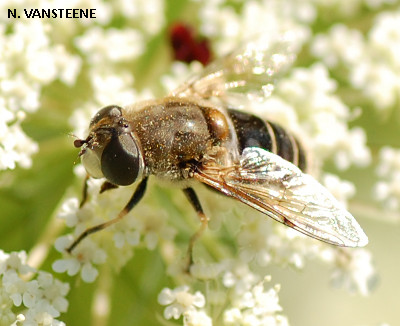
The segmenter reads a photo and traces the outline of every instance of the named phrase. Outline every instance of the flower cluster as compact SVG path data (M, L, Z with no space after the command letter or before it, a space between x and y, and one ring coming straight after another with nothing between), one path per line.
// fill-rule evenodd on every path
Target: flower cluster
M127 1L122 1L114 7L99 0L90 1L79 0L74 2L74 8L92 7L96 9L97 17L96 22L103 25L108 24L114 14L121 14L140 23L138 28L120 30L112 29L104 30L97 26L92 26L95 20L85 19L79 20L63 19L57 24L46 23L37 19L22 18L17 22L11 19L0 18L2 25L0 29L0 139L0 170L15 168L16 164L26 168L31 166L31 155L38 151L38 145L26 135L20 126L26 115L39 109L42 89L57 79L69 86L74 85L83 62L86 60L99 69L91 72L94 83L99 84L112 95L118 82L125 84L126 89L132 89L132 84L126 80L132 77L127 73L121 79L109 71L100 73L103 68L108 66L105 62L112 61L131 60L143 52L144 43L143 36L153 35L160 30L164 18L162 14L163 0L143 1L141 5ZM77 22L87 27L86 34L75 39L76 45L88 58L81 58L68 52L66 44L78 27ZM10 7L19 12L36 5L36 1L26 0L17 2L9 1L2 1L0 9L6 13ZM40 2L40 8L57 8L62 4L53 0L44 0ZM128 104L134 99L128 93L125 101L123 96L117 99ZM66 39L60 41L59 35L63 35Z
M183 324L186 326L196 325L209 326L221 323L225 325L254 325L277 326L285 326L289 325L286 317L281 314L282 308L279 304L279 299L278 294L280 286L276 285L271 288L267 288L267 283L270 282L270 276L262 277L251 272L246 264L237 264L232 261L225 260L221 262L216 266L204 264L195 264L192 269L194 275L204 277L204 270L209 269L214 271L213 276L209 275L209 280L219 281L226 291L222 293L221 288L214 288L210 283L205 292L208 299L206 304L205 296L200 290L191 295L189 286L180 286L172 290L168 288L163 289L158 298L159 304L167 306L164 311L164 316L167 320L172 318L177 319L183 316ZM218 311L222 306L225 312L211 320L212 311Z
M257 214L250 217L246 215L246 221L242 226L237 236L241 260L247 264L254 262L261 267L265 267L270 265L291 266L297 269L303 269L308 261L316 259L328 265L332 270L333 285L344 287L349 291L358 293L364 295L368 295L374 287L377 277L373 264L371 254L366 249L340 249L323 244L307 237L292 229L266 221L264 217Z
M359 90L364 98L372 103L373 107L382 111L392 108L398 99L398 95L400 91L400 78L396 72L400 67L400 61L398 56L400 35L399 31L400 11L383 12L376 16L370 29L366 37L359 30L353 29L341 24L333 25L327 34L319 34L315 38L311 49L314 55L321 59L327 66L333 69L339 74L341 78L345 78L355 90Z
M312 21L315 17L315 8L307 2L277 1L250 1L244 3L241 13L237 14L232 7L226 5L225 1L218 1L210 0L203 2L199 10L200 29L203 34L213 39L215 43L214 46L218 54L224 54L235 48L240 42L249 40L249 38L261 35L276 35L289 30L295 31L297 36L295 41L299 46L306 41L310 34L310 29L305 23ZM269 23L264 24L260 24L261 21Z
M40 98L43 87L49 84L57 79L68 85L74 85L82 61L78 57L68 53L64 44L55 44L52 37L52 27L37 20L22 19L17 22L1 18L2 26L0 30L0 164L0 170L15 168L16 164L26 168L31 167L31 155L39 151L36 143L26 135L20 126L27 114L34 112L40 108ZM11 1L4 1L0 6L2 11L7 13L7 9L16 5Z
M48 273L36 270L28 265L26 261L27 259L25 252L15 252L8 254L0 250L0 300L1 304L0 321L0 325L11 325L16 326L20 324L26 325L61 326L66 324L56 319L62 312L66 312L68 307L68 302L65 297L69 291L69 284L61 282Z
M250 325L285 326L289 325L287 318L281 314L282 308L279 304L279 300L278 293L281 285L276 285L268 290L265 285L271 280L271 276L266 276L260 281L258 276L250 272L245 265L238 265L223 275L223 283L225 287L232 289L231 295L229 299L229 307L225 309L223 318L225 325Z
M380 150L380 162L376 171L381 180L376 183L374 190L374 196L377 200L381 202L383 206L390 210L394 211L398 211L400 204L400 149L396 149L389 147L385 147Z
M96 266L105 263L109 252L108 263L112 263L116 270L122 267L133 255L133 248L140 246L152 250L156 248L160 240L167 241L172 241L175 235L175 230L166 224L167 214L162 210L155 214L156 210L142 204L139 211L129 214L120 222L104 231L88 237L73 250L72 255L66 253L66 248L87 228L104 222L118 215L128 200L130 193L123 189L114 190L99 194L100 187L103 181L90 179L88 183L88 193L90 200L80 209L77 198L71 198L64 202L59 215L69 227L74 227L74 234L60 237L56 242L56 249L65 257L54 262L53 269L57 272L66 272L72 276L80 272L83 280L87 282L93 282L98 274ZM111 240L111 245L104 245Z
M377 277L372 262L372 257L370 252L362 248L358 248L353 250L347 250L343 249L338 251L334 258L335 267L332 276L332 281L334 285L339 287L342 286L354 293L359 293L365 296L367 296L375 286L377 281Z
M178 319L183 315L184 325L187 326L193 326L198 325L207 326L211 326L212 324L211 318L202 310L197 308L204 308L205 304L205 297L198 291L194 294L189 293L189 286L181 286L172 290L168 288L163 289L158 297L158 301L161 305L165 305L167 306L164 311L164 316L167 320L173 318Z
M348 122L351 118L350 110L347 106L339 97L334 94L337 88L336 82L331 78L325 66L319 63L307 68L295 68L288 78L281 81L277 88L277 94L280 98L285 99L291 108L296 112L299 126L297 128L304 131L308 137L307 145L312 148L319 160L333 159L339 169L346 169L353 164L364 166L370 164L370 153L366 143L366 136L364 130L360 128L349 129Z

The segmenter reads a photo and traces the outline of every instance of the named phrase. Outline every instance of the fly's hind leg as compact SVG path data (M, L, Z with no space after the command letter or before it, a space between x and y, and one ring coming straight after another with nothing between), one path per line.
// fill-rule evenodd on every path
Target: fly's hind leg
M198 216L201 223L200 229L195 233L194 233L190 239L187 254L187 259L186 272L189 272L190 267L193 263L193 248L194 244L197 240L202 234L207 227L208 223L208 219L205 214L203 210L199 200L193 188L188 188L182 189L191 204L196 211Z
M128 214L133 208L142 198L145 192L147 184L147 176L139 184L136 189L134 193L126 205L120 212L117 217L112 219L107 222L103 223L87 229L82 233L80 235L66 250L70 254L74 248L85 238L89 235L104 229L111 225L116 223Z

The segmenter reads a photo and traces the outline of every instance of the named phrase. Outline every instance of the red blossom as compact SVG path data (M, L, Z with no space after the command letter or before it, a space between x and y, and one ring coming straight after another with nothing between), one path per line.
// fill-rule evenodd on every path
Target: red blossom
M208 64L211 59L211 52L208 40L204 38L200 38L196 35L191 27L182 23L175 23L170 30L170 40L173 50L174 55L174 59L177 60L189 63L195 60L199 61L204 65Z

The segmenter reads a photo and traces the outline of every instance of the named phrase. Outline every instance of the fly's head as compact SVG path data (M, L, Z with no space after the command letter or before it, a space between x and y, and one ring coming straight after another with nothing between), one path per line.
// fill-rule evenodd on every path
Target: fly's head
M110 183L123 186L132 184L143 175L144 165L144 161L139 142L133 131L129 122L124 116L122 108L114 105L99 110L92 119L89 126L89 136L85 139L75 139L74 146L81 149L79 155L86 170L89 175L94 178L101 178L105 177Z

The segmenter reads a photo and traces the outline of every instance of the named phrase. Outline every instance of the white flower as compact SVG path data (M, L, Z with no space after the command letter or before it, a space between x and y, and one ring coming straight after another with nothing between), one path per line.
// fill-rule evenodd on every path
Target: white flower
M400 150L394 148L388 147L384 147L380 150L379 157L379 163L376 172L380 179L375 185L374 190L374 198L382 203L383 206L390 210L397 211L400 206Z
M53 264L53 270L60 273L67 272L71 276L76 274L81 270L81 276L84 281L89 283L94 281L97 277L98 273L97 269L93 265L103 264L106 259L106 253L101 249L89 238L84 241L77 246L72 253L72 255L63 259L56 260ZM56 249L61 252L65 252L66 248L71 244L73 239L70 237L59 237L56 242Z
M137 101L137 95L133 89L132 85L133 83L133 79L132 75L126 72L122 72L117 75L108 73L108 72L99 71L95 69L91 73L91 79L93 86L95 94L95 100L99 103L117 103L120 105L129 105Z
M134 1L124 0L119 0L115 2L118 10L126 17L130 20L134 20L139 23L144 32L152 35L160 31L163 26L165 22L164 11L164 0L138 0Z
M197 308L203 308L205 305L205 298L203 294L198 291L193 294L189 293L190 288L185 285L176 288L172 290L168 288L164 288L158 297L158 302L162 305L167 305L164 311L164 316L167 320L172 318L177 319L183 314L189 314L193 311L196 311Z
M70 288L68 283L63 283L56 279L49 273L40 272L37 279L38 285L43 291L43 297L47 299L52 306L59 312L66 312L68 307L68 301L64 298L68 293Z
M265 266L269 264L272 259L271 252L267 246L267 239L273 236L271 231L273 229L270 221L266 221L264 217L246 215L246 223L243 224L241 229L237 237L238 242L240 250L240 255L241 259L245 262L249 262L254 259L260 266Z
M323 160L327 158L332 157L339 168L343 169L348 168L351 164L362 165L367 165L370 161L370 153L366 143L366 139L364 131L360 128L356 128L349 130L347 123L351 118L349 109L334 93L337 87L336 83L333 79L329 78L328 72L324 65L320 64L315 64L308 69L298 68L293 69L290 76L280 81L277 87L277 95L281 96L288 104L295 108L298 116L299 126L295 130L303 130L308 136L308 147L313 149L319 160ZM290 120L294 124L295 118Z
M371 101L375 108L382 110L390 108L395 104L400 88L399 76L395 72L394 67L378 60L376 62L369 58L363 60L357 65L355 65L351 73L350 80L355 88L360 89L365 97Z
M337 176L332 174L327 173L323 176L322 180L323 185L331 192L333 196L337 199L346 207L348 199L355 195L356 190L354 184L348 181L342 180Z
M55 58L55 64L56 68L59 72L58 78L64 83L69 86L74 85L78 75L81 69L82 61L80 57L70 55L65 49L65 48L61 46L56 46L52 52L52 54Z
M369 149L366 145L367 139L364 129L356 127L350 130L349 130L342 134L342 138L338 144L338 150L334 157L335 162L337 167L342 170L347 169L352 164L359 166L366 166L370 164L371 160L371 154Z
M398 171L400 171L400 149L393 148L388 146L386 146L381 148L379 155L379 164L376 171L379 176L382 177L386 177L390 178L392 173Z
M19 322L24 322L24 325L63 325L54 318L59 317L61 312L66 312L68 306L68 302L65 298L69 291L69 285L53 278L51 274L41 271L37 271L26 264L26 256L25 252L7 254L0 250L0 288L1 322L8 322L9 325L18 325ZM15 307L24 308L23 313L15 317L14 310ZM27 272L36 277L30 280L26 280ZM21 311L21 309L15 309L15 311Z
M78 223L77 212L77 211L79 207L79 202L77 198L73 197L68 199L62 204L58 217L65 220L66 221L66 225L70 227L74 226Z
M122 248L126 243L132 246L137 246L140 242L140 235L139 231L122 230L124 231L115 233L113 239L114 237L115 246L118 248ZM154 249L154 247L151 248Z
M2 316L3 317L2 322L3 320L5 325L6 324L8 318L9 320L9 324L12 326L16 326L20 323L23 323L26 319L24 315L23 314L19 314L19 315L15 317L13 313L11 318L11 316L7 316L5 312ZM10 322L15 321L12 323Z
M374 24L369 33L369 39L370 45L376 52L377 56L379 56L380 60L386 61L386 62L394 67L400 68L400 59L398 55L400 48L400 9L390 12L383 12L376 17Z
M377 278L375 270L372 263L372 257L370 252L362 248L348 249L340 249L336 257L335 268L332 275L332 281L335 286L342 286L349 290L349 291L359 293L365 296L369 294L376 284Z
M106 30L96 26L91 28L82 36L76 38L76 44L80 50L84 52L88 56L88 60L92 65L96 65L100 64L104 61L110 60L111 62L115 62L131 60L139 56L144 51L144 45L143 36L136 30L131 28L127 28L120 30L113 28Z
M272 264L285 266L289 265L299 269L303 269L307 260L326 256L326 251L330 248L321 242L306 236L299 232L293 229L266 218L263 214L251 216L246 216L246 223L243 224L237 236L240 250L240 257L242 262L249 263L254 261L260 266L266 266ZM249 274L243 270L245 277L239 277L238 284Z
M31 156L38 151L38 145L27 136L22 129L20 123L25 119L25 112L34 112L41 106L40 99L42 87L58 79L72 86L80 69L81 60L76 56L70 55L63 44L57 44L52 38L52 29L54 25L44 23L36 18L30 20L20 20L12 23L12 28L8 28L7 34L5 28L0 29L0 117L3 118L0 124L0 170L9 169L14 169L17 164L28 169L31 165ZM6 25L11 24L11 20L7 20Z
M263 281L255 283L246 291L240 293L235 292L231 295L229 308L224 311L224 321L226 325L233 325L278 326L287 326L288 324L287 318L279 314L283 310L279 304L278 292L281 286L276 285L272 288L266 289L265 284L270 281L270 277L266 277Z
M28 312L24 314L25 320L23 325L40 325L49 326L53 325L54 319L60 315L46 300L40 300L35 306L34 308L28 310Z
M192 311L188 311L184 313L183 312L184 320L184 326L211 326L213 325L212 320L204 311L198 311L194 310Z
M0 251L0 273L2 274L9 270L14 270L23 275L34 271L34 269L28 265L26 265L27 259L27 255L25 251L15 252L8 254L1 250Z
M192 75L200 72L203 68L200 62L196 61L189 64L181 63L183 62L176 61L171 64L170 69L170 73L163 75L160 79L162 85L166 93L169 93L176 89L180 86Z
M312 54L319 58L330 68L336 67L340 64L344 64L350 68L351 66L360 62L363 58L365 50L365 42L362 33L357 30L348 28L346 25L340 24L336 24L329 30L328 34L319 34L315 36L310 51L311 49Z
M37 51L30 56L27 68L27 73L35 80L41 83L45 84L51 81L56 78L57 72L55 62L55 58L50 51L43 50L41 51Z
M3 277L3 284L4 288L12 300L14 305L16 306L20 306L22 302L22 296L26 289L26 284L17 274L15 270L11 270L4 273L2 279Z
M238 15L232 7L227 5L224 1L204 1L202 6L199 11L199 16L201 23L200 29L203 34L214 39L214 49L218 55L222 55L233 49L240 42L261 34L273 36L288 30L296 31L296 36L295 41L298 47L308 39L310 34L309 28L301 22L314 20L315 12L311 5L303 2L281 1L248 1L244 3L241 15ZM258 23L263 20L263 24Z
M250 289L255 283L259 281L259 276L251 272L248 265L239 263L234 266L229 270L224 273L222 281L223 285L228 288L232 288L236 294L241 295Z
M176 229L169 226L167 223L169 217L163 208L158 209L142 203L132 218L127 218L117 225L115 227L116 231L114 239L118 239L119 243L117 247L121 248L126 242L131 246L136 246L140 243L143 243L147 249L154 250L162 239L170 241L174 239L176 233Z
M397 11L383 12L376 16L374 23L366 37L363 37L360 31L349 28L341 24L334 25L327 34L321 34L316 36L312 45L311 50L314 55L320 58L331 68L335 68L335 73L348 80L354 88L360 90L363 96L368 99L373 103L375 108L383 110L391 107L395 104L400 92L400 78L396 72L400 67L400 61L398 56L400 35L399 30L400 13L398 9ZM346 69L337 69L339 65L344 65Z
M27 137L20 127L19 122L9 125L5 125L3 130L0 131L0 141L0 170L5 169L14 169L18 162L22 167L26 168L30 167L32 163L31 159L31 155L37 152L38 148L37 144Z

